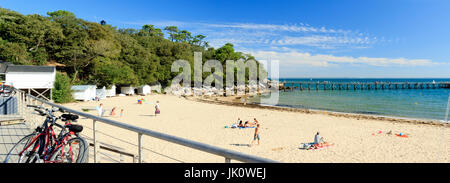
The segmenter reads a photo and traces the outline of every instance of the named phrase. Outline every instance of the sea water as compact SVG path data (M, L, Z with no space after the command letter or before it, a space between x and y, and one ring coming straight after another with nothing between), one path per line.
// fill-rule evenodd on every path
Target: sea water
M292 91L280 92L277 106L323 110L339 112L365 114L369 114L385 116L440 120L444 120L450 91L450 89L379 89L363 90L359 89L353 90L353 86L347 90L325 90L321 89L316 91L315 86L311 86L311 90L303 90L295 89ZM364 83L369 82L373 84L375 82L407 82L411 83L422 82L449 82L450 79L441 79L437 78L431 79L329 79L324 78L320 79L280 79L279 82L321 82L328 81L336 84L354 82ZM260 103L261 99L269 96L262 95L253 98L251 102Z

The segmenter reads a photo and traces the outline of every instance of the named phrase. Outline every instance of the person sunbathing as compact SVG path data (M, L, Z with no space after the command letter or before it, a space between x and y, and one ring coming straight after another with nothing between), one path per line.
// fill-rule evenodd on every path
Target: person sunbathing
M238 127L245 127L242 121L243 120L239 120L239 124Z

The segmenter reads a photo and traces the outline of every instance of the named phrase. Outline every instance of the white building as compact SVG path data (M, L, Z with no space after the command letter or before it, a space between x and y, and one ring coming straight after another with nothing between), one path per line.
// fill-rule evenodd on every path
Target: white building
M53 66L40 66L18 65L14 65L3 62L0 67L0 71L4 77L7 84L11 85L16 88L25 91L30 94L39 97L49 100L53 99L52 98L52 90L54 86L55 79L56 73L56 68Z
M161 93L161 88L162 88L161 84L157 83L159 84L155 84L150 86L152 92L153 91L154 91L158 93Z
M151 94L151 87L148 85L144 85L142 86L141 86L137 88L138 94L142 95L146 95Z
M102 100L105 99L106 99L107 95L107 91L105 86L101 88L97 88L96 91L96 96L97 98Z
M96 90L96 86L94 85L75 85L71 88L73 91L73 98L77 100L87 101L95 99L96 95L97 95Z
M112 84L111 89L106 89L106 97L112 97L116 96L116 87L117 86L113 85Z
M121 87L121 94L130 95L134 95L135 93L135 88L130 86L131 87Z

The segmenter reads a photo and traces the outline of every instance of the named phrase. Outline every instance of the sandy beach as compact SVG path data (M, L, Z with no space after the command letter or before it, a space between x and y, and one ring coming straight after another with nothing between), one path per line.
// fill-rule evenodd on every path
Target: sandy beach
M103 103L107 118L144 128L216 146L283 162L292 163L302 162L307 163L375 162L379 163L390 162L450 162L450 128L438 125L418 124L366 118L360 118L331 115L319 112L311 113L224 105L195 101L176 96L155 94L143 97L139 96L115 97L97 102L78 102L64 105L77 110L88 109L93 109L101 103ZM144 162L224 162L223 158L144 136ZM101 142L122 148L126 152L137 154L137 134L101 123L98 127L102 133L99 137ZM252 122L254 117L261 123L261 145L248 146L253 139L254 129L238 129L224 128L236 122L238 118ZM334 146L318 150L305 150L299 149L302 143L311 143L318 130L326 141L334 144ZM92 138L92 120L80 119L79 124L85 125L84 135ZM154 106L156 101L160 102L161 115L154 116ZM409 138L404 138L385 134L389 131L407 134ZM118 109L114 118L109 116L110 110L114 107ZM142 104L137 104L137 100L143 98L147 100ZM119 117L120 109L124 109L124 117ZM89 110L89 114L97 114L96 110ZM109 162L107 157L103 157L101 162Z

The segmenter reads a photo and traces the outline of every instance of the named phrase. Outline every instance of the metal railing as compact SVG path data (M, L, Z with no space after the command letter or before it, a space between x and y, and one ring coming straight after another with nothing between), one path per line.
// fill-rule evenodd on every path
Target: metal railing
M23 101L25 101L25 95L22 93L15 92L17 91L13 89L7 93L3 93L3 91L0 95L0 123L6 123L21 120L23 120L26 112L26 109L23 108Z
M31 115L31 112L26 110L26 105L31 104L35 104L37 102L62 109L67 112L69 112L92 120L93 128L94 163L97 163L99 159L99 152L100 146L98 140L98 135L99 131L98 127L98 123L103 123L124 129L137 133L138 149L138 162L141 163L143 162L142 156L143 144L143 135L149 136L158 139L165 141L194 149L219 156L225 157L225 162L229 163L233 160L248 163L278 163L277 161L245 154L235 151L225 149L206 144L170 135L142 128L127 124L93 115L78 111L59 105L50 102L33 96L25 93L19 90L16 90L23 99L25 99L20 108ZM27 115L26 112L22 114Z

